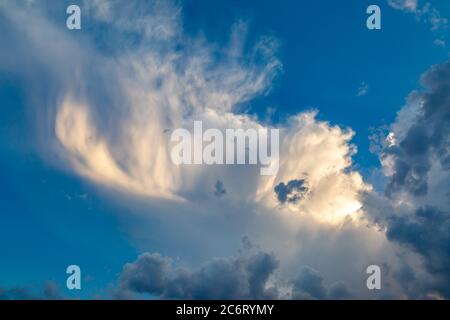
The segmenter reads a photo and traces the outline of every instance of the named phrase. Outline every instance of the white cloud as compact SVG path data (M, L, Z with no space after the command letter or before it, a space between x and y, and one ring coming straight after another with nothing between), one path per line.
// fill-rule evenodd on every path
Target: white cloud
M388 4L395 9L415 14L418 21L422 21L428 24L432 31L442 30L447 28L448 24L448 19L442 16L441 12L434 7L432 5L430 2L426 2L423 6L419 6L418 0L388 0Z
M369 85L367 83L363 82L361 82L357 92L357 96L359 97L363 96L367 94L369 90Z
M288 205L288 208L280 208L281 212L286 209L299 215L305 214L314 217L323 222L340 223L347 217L355 217L361 205L358 199L360 193L370 188L363 181L359 173L350 170L352 162L351 157L356 151L355 147L349 142L353 135L352 130L343 130L336 126L332 126L325 122L315 120L316 112L306 112L291 118L288 126L282 132L280 168L278 175L274 177L267 177L261 178L256 198L270 207L276 208L280 206L275 197L274 187L280 183L303 178L310 192L298 204ZM293 222L292 214L287 218Z
M447 18L443 17L439 11L435 8L428 2L421 9L418 13L420 18L424 19L431 26L431 30L435 31L436 30L443 29L447 28L448 22Z
M418 0L388 0L388 4L394 8L396 9L403 10L407 11L414 12L417 10L418 6Z
M149 38L166 40L176 37L179 33L181 29L180 21L181 9L171 1L156 0L151 2L139 0L131 1L88 0L84 0L83 5L92 16L100 21L117 27L128 32L136 32Z
M366 295L364 275L354 278L370 263L396 263L395 249L380 230L366 226L362 195L372 189L353 167L352 158L357 149L350 143L354 132L317 119L316 112L304 112L287 119L281 128L280 169L275 177L261 177L258 168L235 166L174 166L170 160L170 145L167 130L191 126L194 120L202 120L206 128L260 128L268 125L240 111L242 104L269 91L282 65L276 57L277 40L263 36L250 50L245 50L245 23L238 22L231 33L228 47L221 48L201 37L192 38L183 32L179 7L157 2L146 11L135 10L140 1L125 6L125 15L115 3L98 1L91 2L90 11L96 22L114 25L112 38L131 32L142 40L141 44L124 50L119 44L116 52L105 54L88 34L78 39L36 13L32 16L10 4L0 8L8 11L10 30L17 42L6 48L6 54L0 53L0 68L15 66L14 71L26 77L33 107L41 111L37 121L42 124L40 135L45 137L41 153L57 155L60 165L116 195L112 200L124 207L142 213L139 217L130 214L125 220L131 237L143 250L151 239L158 238L158 243L175 242L177 246L173 255L200 255L226 251L231 241L247 233L263 246L276 252L282 261L280 271L290 278L302 264L307 263L324 274L325 281L345 280L358 287L361 295ZM303 178L309 191L298 203L280 204L273 189L278 185ZM214 196L214 185L219 179L227 191L223 197ZM21 61L32 61L33 70L41 70L39 74L22 65ZM47 46L49 38L54 39L59 45ZM45 88L40 88L43 75L47 79ZM157 229L151 222L155 218L159 223Z
M442 39L435 39L433 43L437 46L441 47L445 47L446 45L446 41Z

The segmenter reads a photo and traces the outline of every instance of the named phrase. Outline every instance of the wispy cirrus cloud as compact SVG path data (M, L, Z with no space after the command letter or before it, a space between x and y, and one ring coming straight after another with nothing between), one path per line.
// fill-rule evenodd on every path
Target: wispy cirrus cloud
M361 82L359 88L358 86L357 94L355 94L359 97L366 95L369 91L369 85L365 82Z
M414 12L418 9L418 0L388 0L388 4L392 7L396 9L403 10L407 11Z
M429 25L432 31L436 31L448 28L448 19L442 15L440 11L433 6L430 2L427 2L421 6L418 0L388 0L388 4L395 9L415 14L417 19L426 23Z

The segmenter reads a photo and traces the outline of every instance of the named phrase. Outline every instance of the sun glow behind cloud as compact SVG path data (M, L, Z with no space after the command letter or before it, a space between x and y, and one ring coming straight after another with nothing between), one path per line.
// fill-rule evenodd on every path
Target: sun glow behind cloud
M98 68L116 68L111 74L118 76L116 82L120 89L112 94L121 95L111 99L122 102L115 107L120 111L114 113L105 111L109 107L97 105L88 97L66 93L66 98L57 109L55 128L56 136L62 146L63 158L67 159L75 171L94 182L130 193L155 198L190 200L188 195L204 185L212 175L233 177L237 172L234 166L211 167L205 166L175 166L170 160L170 144L168 132L176 128L191 126L194 120L201 120L208 126L216 128L259 128L268 126L252 116L238 111L240 104L270 90L272 81L282 66L276 57L276 40L264 37L248 52L242 51L243 36L237 32L244 27L242 21L232 29L230 47L223 50L225 56L219 60L213 58L215 47L199 39L187 39L173 19L160 20L160 24L168 23L164 30L173 30L167 36L154 38L149 28L142 26L147 45L137 50L138 54L127 54L115 58L115 63L108 62L108 58L97 53L103 62ZM369 189L357 172L349 170L352 156L356 149L349 143L354 133L315 119L316 112L304 112L293 117L282 127L281 166L279 173L271 177L260 177L256 171L250 170L240 192L232 192L237 186L235 182L225 181L228 190L227 197L236 203L253 202L276 211L287 211L294 213L289 219L305 215L316 218L318 222L338 224L349 218L356 220L360 206L360 193ZM300 178L306 179L311 192L297 204L284 205L277 203L274 188L277 184ZM104 16L110 9L93 6L94 13L101 9L101 21L109 21ZM182 43L187 54L177 51L174 39ZM104 126L100 121L105 118L115 124L110 127ZM163 17L172 9L175 17L178 9L165 7ZM129 30L126 26L116 21L121 29ZM155 10L163 10L157 6Z

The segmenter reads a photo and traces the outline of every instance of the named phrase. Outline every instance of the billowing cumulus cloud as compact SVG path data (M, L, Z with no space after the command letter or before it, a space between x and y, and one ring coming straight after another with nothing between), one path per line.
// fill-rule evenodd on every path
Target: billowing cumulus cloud
M244 238L244 249L237 255L225 258L215 258L207 262L197 270L191 271L185 268L173 269L171 259L157 254L145 253L139 256L137 260L125 265L119 279L119 287L117 293L117 298L130 298L135 294L147 294L151 296L174 299L273 299L278 297L277 287L270 286L269 281L279 263L273 254L256 250L250 245L245 246L248 239Z
M350 293L345 284L341 282L337 282L333 284L328 288L323 284L323 278L320 273L313 269L307 266L304 266L301 271L299 276L295 280L293 284L292 291L291 295L293 299L307 300L314 299L324 300L325 299L346 299L352 297L351 293Z
M370 189L369 185L365 184L361 176L358 172L351 170L352 162L352 156L356 151L356 147L350 143L354 133L348 129L344 129L316 120L317 112L312 111L295 116L290 119L289 127L283 129L281 133L281 141L280 168L277 176L270 177L262 179L258 187L257 198L271 208L277 207L287 191L290 181L305 181L308 192L302 188L302 201L288 201L288 204L283 210L290 212L295 212L299 215L310 215L323 222L332 223L341 222L347 217L356 217L361 206L360 194Z
M173 259L164 257L157 253L145 253L139 256L136 261L125 265L120 275L118 286L115 293L116 298L128 299L138 296L144 296L174 299L295 299L345 299L353 296L344 283L337 282L326 287L323 277L315 270L307 266L302 267L297 277L293 280L281 281L277 277L277 270L280 263L274 254L262 251L251 244L248 238L244 236L241 251L236 255L224 258L214 258L206 262L196 270L190 270L186 268L175 269Z
M412 196L411 201L415 201L421 197L436 197L436 193L443 195L446 191L446 183L442 185L450 169L450 123L449 119L450 115L450 95L448 94L450 86L450 62L432 67L421 79L427 91L422 94L416 92L411 94L407 105L399 114L397 122L393 126L393 130L390 135L392 141L383 150L381 157L386 172L390 178L386 193L391 196L395 193L402 193L406 197ZM436 183L440 184L443 188L436 189ZM437 172L441 173L439 178Z

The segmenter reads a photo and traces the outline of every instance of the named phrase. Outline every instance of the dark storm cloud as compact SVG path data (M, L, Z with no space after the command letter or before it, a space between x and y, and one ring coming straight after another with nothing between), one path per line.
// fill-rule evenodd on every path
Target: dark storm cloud
M308 299L317 299L321 300L326 299L343 299L350 298L350 293L347 288L342 282L338 282L333 284L329 288L325 286L323 279L319 272L307 266L304 266L300 274L294 282L292 290L292 298L301 300Z
M431 160L433 156L436 156L445 171L450 169L450 62L434 66L422 77L422 82L426 90L421 96L422 106L416 120L408 130L404 138L398 144L385 148L381 157L392 156L394 160L394 172L386 189L386 194L391 197L398 191L405 191L414 196L422 196L427 194L428 190L428 174L431 167Z
M430 189L430 172L432 165L437 164L443 176L447 175L450 167L450 61L442 64L433 66L421 79L425 89L423 93L414 93L413 98L421 102L418 110L404 110L415 114L409 120L405 135L396 143L386 147L381 152L381 158L390 160L393 165L393 173L386 187L386 195L395 200L400 193L408 195L412 203L419 203L418 207L400 209L395 206L370 210L376 222L385 228L388 239L411 249L422 256L424 265L433 279L426 284L420 284L420 289L411 283L417 282L414 270L404 267L396 273L397 279L410 297L423 297L428 294L437 293L446 298L450 297L449 285L450 281L450 210L448 201L436 202L437 197L436 193L444 195L450 191L450 183L440 183L438 188ZM370 203L366 201L366 206L371 207Z
M119 280L120 284L116 297L121 298L132 298L135 293L152 295L160 298L183 299L272 299L278 297L277 288L268 288L268 281L278 266L279 262L272 254L260 251L250 252L244 246L244 252L236 256L224 258L215 258L207 262L197 270L193 271L182 269L173 270L171 260L158 254L143 253L135 262L125 265Z
M412 215L404 215L391 217L387 225L387 238L410 247L424 257L424 263L430 273L434 275L438 280L434 289L448 298L450 297L450 260L450 214L431 207L424 207L419 209ZM407 280L412 278L411 272L402 274L403 277L407 276Z
M395 172L391 178L387 187L386 192L388 196L392 196L397 191L404 190L415 196L421 196L426 195L428 190L427 175L431 167L430 160L428 154L429 144L429 140L427 136L425 127L421 125L414 125L409 131L407 137L401 142L399 146L392 146L385 150L385 155L393 155L395 159L395 163L394 168Z
M215 258L208 261L196 270L192 271L184 268L176 269L172 268L172 259L157 254L145 253L139 256L137 260L125 265L119 279L119 286L115 294L115 298L124 299L132 299L139 295L147 295L152 297L170 299L277 299L281 298L304 299L349 299L352 295L344 283L338 282L326 287L322 276L312 268L304 266L297 278L284 282L290 293L284 296L279 295L280 282L270 281L279 265L279 262L273 254L256 250L246 237L242 240L242 248L238 255L224 258Z
M275 186L274 191L276 193L278 201L282 204L291 203L295 204L299 201L304 198L305 195L309 190L307 186L305 186L305 180L301 179L297 180L291 180L286 184L282 182Z

